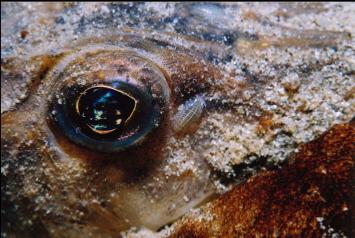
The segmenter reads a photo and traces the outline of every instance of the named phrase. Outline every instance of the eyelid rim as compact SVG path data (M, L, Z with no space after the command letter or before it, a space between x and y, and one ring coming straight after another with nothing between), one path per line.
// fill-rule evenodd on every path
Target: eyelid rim
M173 84L170 73L161 66L166 66L164 59L151 52L146 51L142 49L138 49L127 46L123 43L121 44L113 45L109 43L105 44L96 44L89 46L78 47L71 52L67 51L64 51L64 55L62 54L60 58L59 62L56 66L49 70L45 77L45 82L43 87L54 87L57 82L54 80L48 80L50 79L57 78L66 67L77 58L88 53L103 51L119 51L126 55L130 54L135 56L148 62L152 66L157 69L160 77L165 79L161 82L165 84L163 88L168 89L163 91L166 102L170 102L171 98L171 88Z

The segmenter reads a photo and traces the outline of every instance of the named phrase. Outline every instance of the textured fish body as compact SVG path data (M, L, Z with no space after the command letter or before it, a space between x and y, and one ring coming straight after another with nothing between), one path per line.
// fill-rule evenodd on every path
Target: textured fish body
M137 235L167 236L169 228L155 232L173 222L193 208L227 191L261 169L269 169L280 166L302 144L311 141L336 124L350 121L354 115L354 51L355 7L352 3L90 3L1 3L1 119L2 234L23 237L110 237ZM108 65L122 65L121 69L104 71L104 76L126 73L124 69L147 66L144 75L159 74L167 80L161 91L167 101L167 108L157 129L134 148L117 153L96 152L73 143L59 130L54 130L49 121L49 106L54 99L59 101L61 86L71 83L65 78L89 74L100 67L101 63ZM190 230L182 225L179 235L188 237ZM95 59L96 55L106 53L105 57ZM134 227L144 229L136 234ZM205 235L213 237L215 230ZM194 219L190 224L198 228Z

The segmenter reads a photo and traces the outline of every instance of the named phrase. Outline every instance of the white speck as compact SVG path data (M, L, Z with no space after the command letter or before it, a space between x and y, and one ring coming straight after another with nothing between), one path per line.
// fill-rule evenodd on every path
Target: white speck
M191 200L185 195L183 198L185 202L189 202Z

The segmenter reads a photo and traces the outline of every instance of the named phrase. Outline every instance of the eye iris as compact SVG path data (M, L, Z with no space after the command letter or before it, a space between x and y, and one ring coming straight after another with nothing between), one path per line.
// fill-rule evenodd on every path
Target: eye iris
M93 87L88 89L78 98L76 108L77 112L82 120L83 120L90 129L99 134L108 134L115 131L116 132L122 130L126 121L128 121L134 113L136 106L136 100L124 92L108 87L104 87Z

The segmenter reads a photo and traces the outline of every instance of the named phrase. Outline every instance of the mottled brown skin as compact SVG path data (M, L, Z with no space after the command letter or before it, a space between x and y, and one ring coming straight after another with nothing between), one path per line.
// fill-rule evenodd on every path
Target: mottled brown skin
M203 213L212 214L214 218L210 221L204 220L200 221L194 217L189 217L180 222L171 238L194 237L320 237L332 236L326 231L330 228L349 237L354 233L354 223L353 219L354 211L354 175L355 129L354 124L344 124L335 126L319 138L302 146L299 152L293 156L285 166L280 170L264 172L252 178L244 184L236 187L216 200L203 209ZM322 224L327 228L322 229L317 217L325 218Z

